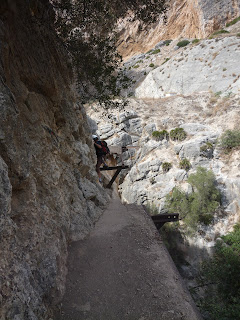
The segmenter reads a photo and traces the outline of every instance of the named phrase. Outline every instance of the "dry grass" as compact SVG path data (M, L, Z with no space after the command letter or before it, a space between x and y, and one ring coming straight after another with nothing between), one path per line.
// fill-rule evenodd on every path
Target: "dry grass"
M220 52L214 52L212 55L212 59L214 60L216 58L219 53Z
M229 109L230 105L231 107L232 101L228 99L221 99L217 104L212 110L212 116L221 115L224 113L226 113Z

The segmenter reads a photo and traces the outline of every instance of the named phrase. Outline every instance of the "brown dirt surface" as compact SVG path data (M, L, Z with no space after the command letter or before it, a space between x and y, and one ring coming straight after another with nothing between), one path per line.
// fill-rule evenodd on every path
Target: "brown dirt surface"
M162 242L160 236L151 219L140 206L132 205L123 205L117 197L110 202L107 209L96 224L94 229L87 239L72 244L69 249L68 270L65 295L55 315L55 320L146 320L202 320L188 292L184 286L181 278L166 249Z

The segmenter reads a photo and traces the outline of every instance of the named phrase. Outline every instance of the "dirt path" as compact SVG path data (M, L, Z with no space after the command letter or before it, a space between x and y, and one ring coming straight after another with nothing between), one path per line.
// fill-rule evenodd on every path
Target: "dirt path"
M190 320L201 319L193 303L189 294L182 285L182 281L151 220L146 214L141 207L133 205L123 206L119 199L113 199L105 212L96 225L94 230L87 239L72 244L69 250L68 273L65 295L62 302L61 310L55 313L55 320L166 320Z

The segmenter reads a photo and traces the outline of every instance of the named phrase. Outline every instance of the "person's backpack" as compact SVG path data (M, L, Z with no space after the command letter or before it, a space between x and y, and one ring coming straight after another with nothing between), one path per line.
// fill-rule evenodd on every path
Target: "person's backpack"
M105 155L110 153L110 151L106 142L107 141L101 141L102 151L103 154Z

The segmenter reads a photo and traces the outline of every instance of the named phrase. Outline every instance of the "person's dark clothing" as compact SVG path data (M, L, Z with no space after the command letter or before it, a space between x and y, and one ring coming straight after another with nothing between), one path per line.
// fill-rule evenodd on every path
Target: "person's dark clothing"
M97 157L102 157L104 154L102 148L100 148L96 147L95 143L94 145L96 152ZM101 141L97 140L99 141L96 141L94 142L101 146Z

